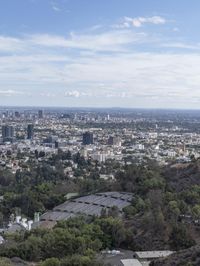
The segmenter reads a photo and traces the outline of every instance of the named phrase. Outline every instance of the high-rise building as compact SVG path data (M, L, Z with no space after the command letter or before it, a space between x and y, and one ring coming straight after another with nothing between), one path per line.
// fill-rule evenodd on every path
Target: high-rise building
M112 136L111 135L108 139L108 143L107 141L108 145L113 145L114 143L114 137Z
M45 138L43 142L46 143L54 143L54 145L57 140L58 142L58 136L53 135L49 135L46 139Z
M20 113L17 111L15 111L15 116L16 118L20 118Z
M121 139L119 137L115 137L111 136L108 138L108 142L107 143L108 145L121 146Z
M44 114L43 111L44 110L39 110L38 113L38 118L41 119L42 119Z
M93 133L89 132L85 132L83 135L83 145L88 145L93 144Z
M34 125L32 124L28 124L27 129L27 139L32 140L34 136Z
M13 141L14 135L14 130L13 126L5 125L3 125L2 128L2 137L4 142L7 141Z

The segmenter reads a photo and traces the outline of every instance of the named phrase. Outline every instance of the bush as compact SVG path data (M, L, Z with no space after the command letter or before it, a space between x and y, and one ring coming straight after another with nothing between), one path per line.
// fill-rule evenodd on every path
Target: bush
M50 258L48 259L47 259L43 262L39 265L41 266L60 266L60 262L59 259L55 258Z

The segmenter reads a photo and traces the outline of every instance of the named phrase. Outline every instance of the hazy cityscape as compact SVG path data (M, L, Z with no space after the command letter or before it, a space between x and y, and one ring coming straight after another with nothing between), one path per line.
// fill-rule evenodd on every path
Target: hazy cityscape
M1 142L1 165L11 169L13 173L22 169L19 164L27 161L31 156L35 156L35 152L41 155L38 159L42 160L58 153L59 148L65 152L69 151L73 155L78 153L86 159L91 159L103 164L108 160L112 160L117 162L121 165L131 164L133 163L140 164L149 160L153 159L160 165L166 165L174 161L178 163L188 163L194 158L200 158L200 115L198 111L127 109L80 109L48 108L44 109L30 108L10 108L0 108L0 118L2 130L0 138ZM18 160L17 158L18 152L26 156ZM69 176L74 177L73 170Z

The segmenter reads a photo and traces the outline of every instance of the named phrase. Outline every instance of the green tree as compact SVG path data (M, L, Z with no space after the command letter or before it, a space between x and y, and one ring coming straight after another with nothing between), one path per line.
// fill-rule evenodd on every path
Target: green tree
M191 236L189 232L185 226L181 224L179 225L177 227L177 225L173 227L172 231L170 235L170 242L172 249L178 250L191 247L191 246L195 245L195 241L194 240Z
M51 258L47 259L43 262L39 265L41 266L60 266L61 264L59 260L60 259L54 258Z
M6 258L0 258L0 266L12 266L12 264L10 260Z
M200 205L198 204L199 205L196 204L192 209L192 216L193 214L194 218L199 219L200 217Z

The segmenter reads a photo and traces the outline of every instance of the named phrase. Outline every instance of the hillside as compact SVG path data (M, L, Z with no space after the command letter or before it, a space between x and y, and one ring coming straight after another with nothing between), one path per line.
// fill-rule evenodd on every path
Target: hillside
M150 266L199 266L200 264L200 246L196 246L185 250L180 251L170 256L166 259L162 259L151 263Z

